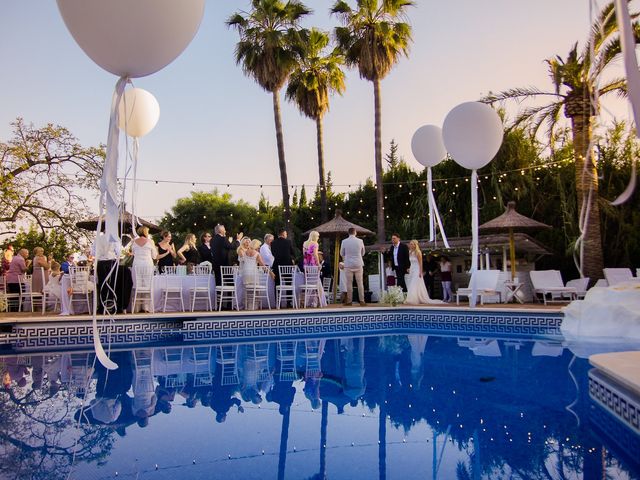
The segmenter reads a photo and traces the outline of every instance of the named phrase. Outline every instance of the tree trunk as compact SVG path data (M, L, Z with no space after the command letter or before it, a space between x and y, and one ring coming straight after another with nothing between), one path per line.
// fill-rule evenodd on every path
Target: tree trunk
M376 78L373 82L374 86L375 132L375 167L377 194L376 196L377 202L377 242L383 242L386 240L385 233L385 220L384 199L383 180L382 157L381 134L381 104L380 79Z
M321 205L321 223L323 224L328 221L328 214L327 197L325 177L325 168L323 142L323 129L322 116L318 116L316 120L317 138L318 167L319 171L319 181Z
M283 137L279 95L279 91L272 92L277 144L282 193L283 199L283 212L285 227L287 229L289 237L293 239L292 233L291 216L288 179L287 173Z
M592 117L587 110L571 117L574 148L576 186L578 213L584 208L588 209L586 221L586 228L583 236L582 272L584 276L591 278L591 284L603 277L603 259L599 205L598 174L593 153L589 148L592 131ZM590 105L583 107L590 110Z

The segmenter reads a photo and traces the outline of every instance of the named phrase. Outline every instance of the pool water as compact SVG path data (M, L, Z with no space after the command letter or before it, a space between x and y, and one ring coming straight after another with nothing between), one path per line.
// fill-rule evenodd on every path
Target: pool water
M120 369L107 373L89 353L61 351L2 357L5 387L0 396L0 478L71 479L416 479L561 479L640 478L640 437L589 397L588 361L556 340L456 337L412 334L347 338L280 340L251 344L179 344L118 350L115 344L112 354Z

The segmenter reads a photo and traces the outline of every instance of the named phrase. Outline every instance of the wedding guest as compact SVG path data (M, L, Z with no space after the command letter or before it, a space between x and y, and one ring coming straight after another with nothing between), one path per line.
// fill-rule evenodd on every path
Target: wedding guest
M244 257L247 251L250 249L251 245L251 239L248 237L244 237L240 242L240 246L235 250L240 264L242 257Z
M5 276L8 271L11 263L11 262L14 256L14 250L12 245L10 243L5 249L3 253L2 262L2 271Z
M392 262L391 260L387 260L386 262L385 271L386 285L387 287L396 285L396 274L392 266Z
M20 282L21 278L26 272L31 263L31 259L28 259L29 255L29 250L23 248L18 251L18 254L13 257L6 276L7 288L7 293L13 293L20 294ZM10 305L9 311L17 311L18 304Z
M54 260L51 260L51 267L49 279L42 291L58 300L61 300L61 265Z
M172 236L171 232L165 230L161 232L161 236L162 240L158 244L158 257L157 255L158 262L159 272L163 273L166 266L174 266L174 259L177 255L174 246L172 242Z
M139 266L144 267L154 267L154 260L157 258L158 254L155 244L151 238L149 238L149 229L145 226L140 226L137 231L139 237L132 242L132 252L134 256L133 267Z
M198 250L201 262L210 262L213 266L213 258L212 254L211 245L212 235L208 232L204 232L201 237L201 243L198 247Z
M185 237L184 243L177 252L178 261L182 264L191 264L195 265L200 263L200 254L198 249L196 246L196 236L192 233L188 233Z
M237 248L244 235L241 232L236 235L236 241L234 242L226 238L226 230L224 225L218 224L215 228L215 234L211 244L212 263L215 276L216 285L221 285L221 272L220 267L229 265L229 252Z
M429 253L424 261L423 267L424 277L424 282L428 292L429 297L433 299L434 297L434 281L435 275L438 269L438 263L432 253Z
M50 268L50 263L52 259L52 255L46 256L44 254L44 249L41 247L34 247L34 257L32 263L33 268L32 285L32 290L35 292L42 292L44 287L48 281Z
M271 268L273 267L274 258L271 249L271 245L275 237L269 233L264 236L264 242L260 248L260 254L265 264Z
M283 228L278 231L278 237L274 239L271 245L271 249L274 259L272 267L274 273L276 277L276 284L279 284L279 266L287 266L294 265L294 259L295 253L292 242L287 238L288 234L286 229Z
M65 261L62 262L61 267L61 272L64 274L69 274L69 267L71 266L75 266L74 255L73 253L67 253Z
M344 261L344 268L346 280L347 297L343 304L347 306L352 305L353 289L353 279L355 275L359 297L360 306L366 306L364 293L363 272L364 263L363 258L365 252L365 248L362 239L356 238L356 228L350 228L348 231L349 237L341 242L340 254Z
M319 233L315 231L310 232L308 240L303 244L303 266L320 266L319 251L319 243L318 245Z
M405 281L405 277L410 267L409 250L406 244L401 243L400 235L397 233L393 233L391 239L392 245L387 254L391 257L392 263L392 267L396 274L398 287L399 285L406 294L407 288Z
M452 281L451 264L450 260L446 256L442 256L440 260L440 264L441 280L443 291L443 302L450 303L453 299L451 285Z

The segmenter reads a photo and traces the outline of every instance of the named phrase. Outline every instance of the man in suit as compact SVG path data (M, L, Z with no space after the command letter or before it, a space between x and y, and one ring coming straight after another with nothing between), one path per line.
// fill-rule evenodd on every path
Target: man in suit
M288 234L286 229L283 228L278 231L278 236L271 244L271 252L273 256L273 260L272 269L276 278L276 285L279 285L279 266L287 266L294 265L295 252L291 241L287 238Z
M405 281L405 277L410 267L409 250L406 244L401 243L400 236L398 233L393 233L391 239L392 245L388 252L392 262L392 268L396 274L398 287L399 285L405 293L407 291L407 287Z
M197 247L201 262L208 261L213 265L213 258L211 252L211 245L212 235L208 232L204 232L200 238L201 242L200 245Z
M229 266L229 251L234 250L239 246L239 243L245 235L241 232L236 235L236 242L231 242L226 236L226 230L224 225L218 224L215 228L215 234L213 239L211 242L211 253L213 269L215 277L216 285L221 285L221 266Z
M359 301L361 306L366 306L364 294L363 275L363 268L364 264L363 257L365 250L363 241L356 237L356 228L350 228L348 232L350 237L342 241L340 251L344 264L344 269L347 286L347 297L344 304L348 306L352 304L353 292L353 279L355 275L359 296Z

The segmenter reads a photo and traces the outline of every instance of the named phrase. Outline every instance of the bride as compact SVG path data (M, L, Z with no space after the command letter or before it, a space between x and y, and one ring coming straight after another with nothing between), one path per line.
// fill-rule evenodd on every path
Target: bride
M406 278L406 282L408 287L408 291L405 304L439 304L444 303L440 300L430 299L425 285L423 280L422 261L422 254L417 240L414 239L409 242L409 248L410 268Z

